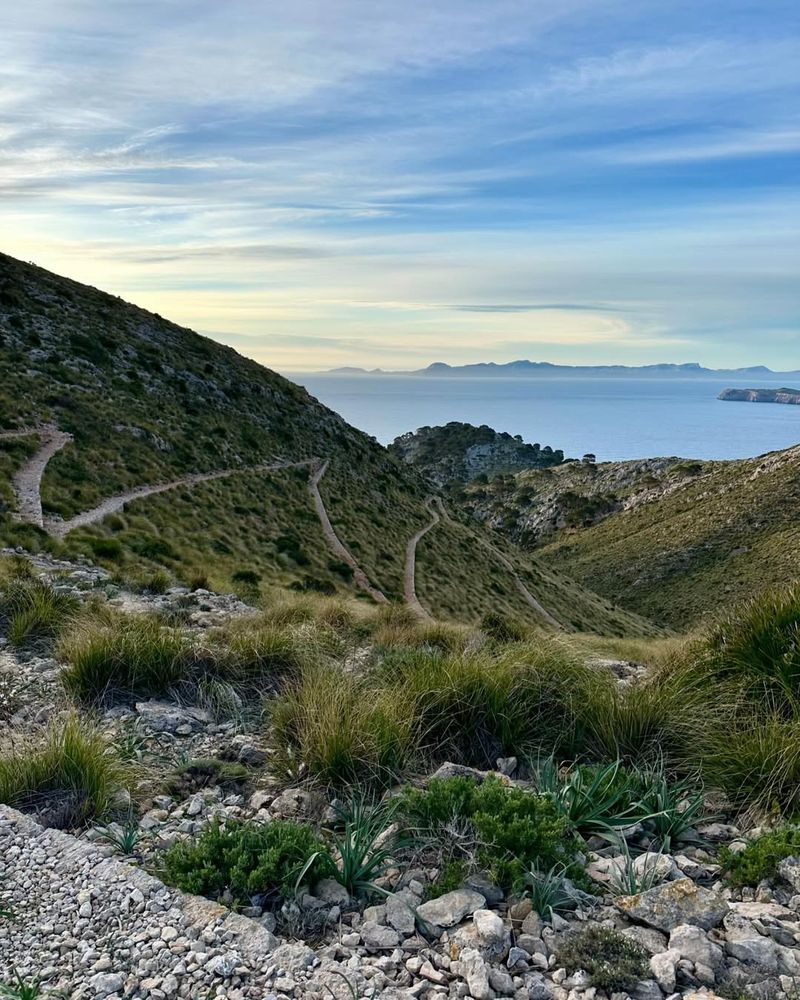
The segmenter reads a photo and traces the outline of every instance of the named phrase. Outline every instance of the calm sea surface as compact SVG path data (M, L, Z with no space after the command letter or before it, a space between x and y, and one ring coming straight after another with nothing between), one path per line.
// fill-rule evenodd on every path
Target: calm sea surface
M362 376L297 373L287 375L349 422L386 444L405 431L455 420L488 426L522 436L524 440L563 449L569 457L592 451L600 461L662 456L728 459L750 456L800 443L800 406L719 401L715 396L728 385L743 387L781 387L782 381L746 378L738 381L701 378L632 379L569 377L540 378Z

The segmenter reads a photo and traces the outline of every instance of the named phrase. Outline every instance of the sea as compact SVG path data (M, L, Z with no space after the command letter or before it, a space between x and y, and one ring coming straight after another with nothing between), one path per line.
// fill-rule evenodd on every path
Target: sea
M386 444L409 430L456 421L490 425L494 429L520 435L525 441L562 449L568 458L594 452L599 462L661 456L709 459L731 459L755 456L800 443L800 406L717 400L724 387L780 388L786 379L691 377L620 377L563 376L529 377L433 376L285 373L353 425Z

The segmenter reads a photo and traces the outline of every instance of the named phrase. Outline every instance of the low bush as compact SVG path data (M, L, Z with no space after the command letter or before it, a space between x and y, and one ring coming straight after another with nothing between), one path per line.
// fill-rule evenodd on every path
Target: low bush
M720 859L731 882L737 885L758 885L762 880L772 879L777 875L778 865L785 858L800 854L800 825L787 825L765 833L750 842L744 850L738 853L731 852L727 847L723 847L720 853Z
M524 641L528 632L517 620L497 612L489 612L482 617L480 624L481 630L490 638L502 644Z
M558 948L556 953L557 963L572 974L582 970L589 975L589 985L610 993L630 989L638 982L651 976L647 952L637 943L619 932L590 923L585 929L569 935Z
M69 665L60 675L67 691L80 700L91 703L101 702L118 695L137 695L147 697L165 694L185 677L187 646L178 630L162 627L157 620L143 615L120 615L110 621L83 622L59 643L59 655Z
M292 897L299 877L311 882L321 876L325 854L324 847L310 827L288 820L274 820L267 824L235 822L206 826L196 839L178 842L164 854L161 863L161 873L166 882L183 890L217 900L227 896L238 904L270 905L282 897Z
M430 841L443 841L447 850L453 845L453 828L469 823L474 832L474 840L467 842L477 865L490 871L497 883L507 888L519 883L532 866L547 868L572 862L575 846L569 835L567 824L550 796L536 794L505 785L499 778L492 777L479 784L468 778L454 777L446 779L432 779L425 790L409 789L404 793L401 806L407 827L417 836Z
M557 642L544 640L535 646L508 647L496 655L485 653L453 655L422 651L405 651L386 658L383 675L392 678L401 693L401 697L415 706L416 730L421 748L431 748L429 755L433 760L449 759L480 767L492 766L499 755L535 756L538 752L573 754L582 743L578 725L578 704L588 701L596 685L612 681L578 662Z
M45 824L65 828L73 827L103 816L111 808L115 795L130 781L130 775L106 738L97 729L73 716L57 721L41 736L23 739L0 755L0 801L13 807L39 815Z
M57 591L49 582L36 578L18 577L5 584L0 594L0 632L5 633L12 644L19 645L30 640L54 637L70 617L77 612L80 603L73 595Z

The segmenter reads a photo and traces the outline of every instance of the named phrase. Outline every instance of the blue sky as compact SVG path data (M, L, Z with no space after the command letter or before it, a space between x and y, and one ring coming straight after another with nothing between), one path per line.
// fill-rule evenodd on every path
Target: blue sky
M522 358L571 363L697 361L716 366L764 363L776 368L800 368L800 6L796 2L535 0L433 0L400 4L393 0L294 0L290 5L238 0L33 0L4 10L0 40L0 245L5 251L123 296L216 338L279 370L299 370L353 364L388 368Z

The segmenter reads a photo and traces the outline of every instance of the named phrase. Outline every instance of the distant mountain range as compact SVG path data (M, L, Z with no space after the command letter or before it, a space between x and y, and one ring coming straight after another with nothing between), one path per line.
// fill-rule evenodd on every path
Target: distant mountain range
M573 366L523 360L500 364L492 362L455 366L442 362L435 362L422 369L403 371L388 371L381 369L367 369L356 367L342 367L329 370L324 374L429 376L450 377L471 376L494 377L545 377L562 375L596 377L656 377L673 375L683 377L726 377L743 375L764 378L782 378L786 376L800 376L800 370L776 372L763 365L732 369L710 369L695 363L672 364L668 363L639 366L612 365L594 366Z

